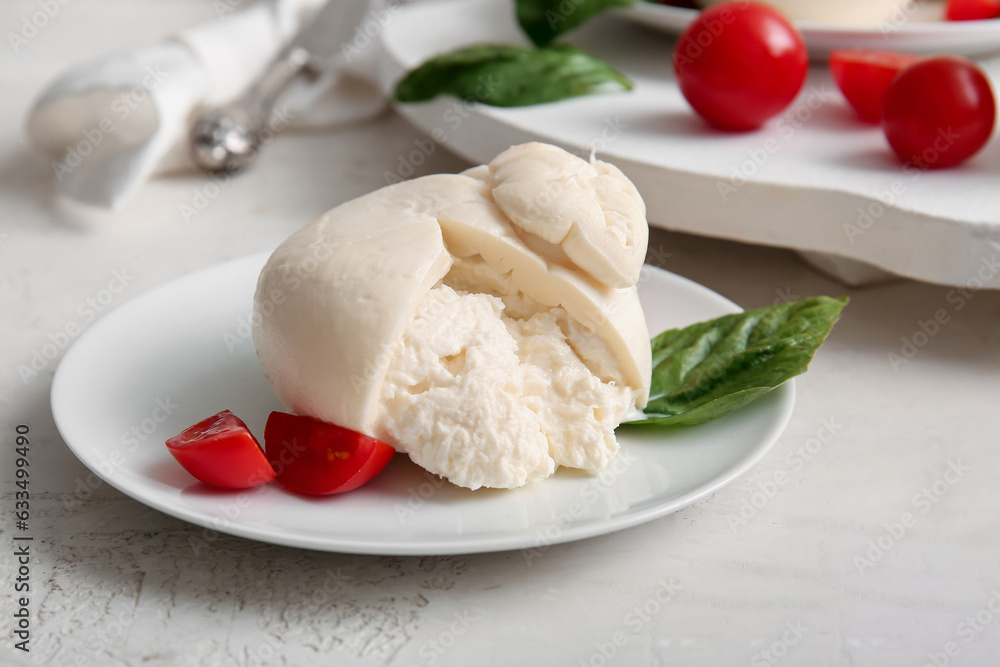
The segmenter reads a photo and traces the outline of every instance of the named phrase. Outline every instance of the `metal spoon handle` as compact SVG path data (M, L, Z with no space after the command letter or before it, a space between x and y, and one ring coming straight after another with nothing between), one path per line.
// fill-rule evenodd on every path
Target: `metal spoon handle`
M291 46L280 54L278 58L269 66L260 80L238 99L226 105L207 109L198 118L191 129L190 140L191 156L197 166L209 172L236 171L248 165L255 156L260 143L260 135L277 99L300 73L309 68L311 54L302 46Z

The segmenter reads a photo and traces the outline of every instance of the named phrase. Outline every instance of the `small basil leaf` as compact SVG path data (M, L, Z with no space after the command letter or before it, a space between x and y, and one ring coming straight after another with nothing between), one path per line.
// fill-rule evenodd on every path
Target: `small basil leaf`
M502 107L515 107L552 102L572 97L609 90L631 90L631 82L607 64L570 45L562 44L539 48L504 45L485 45L469 47L432 58L408 74L396 87L395 96L398 102L423 102L445 93L461 99Z
M633 0L516 0L516 10L518 21L524 31L535 44L541 46L548 44L560 35L574 29L594 17L612 7L624 7L633 4Z
M810 361L829 333L847 302L847 298L815 297L803 300L750 310L658 334L652 341L653 364L650 399L644 411L648 417L630 424L689 425L710 421L747 404L789 379L806 371Z

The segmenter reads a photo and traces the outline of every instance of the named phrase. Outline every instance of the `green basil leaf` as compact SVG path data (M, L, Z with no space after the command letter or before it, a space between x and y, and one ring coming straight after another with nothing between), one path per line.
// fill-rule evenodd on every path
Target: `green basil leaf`
M539 48L505 45L484 45L465 48L433 58L408 74L396 87L395 96L399 102L423 102L443 94L449 94L461 99L502 107L515 107L546 103L596 92L630 90L632 85L628 79L604 62L589 55L570 45L561 44Z
M524 31L535 44L541 46L548 44L560 35L577 27L601 13L613 7L624 7L633 4L633 0L515 0L518 21Z
M849 298L814 297L804 300L749 310L659 334L652 341L653 364L650 399L644 411L648 417L629 424L686 425L703 423L722 416L758 398L787 380L806 371L810 361L829 333Z

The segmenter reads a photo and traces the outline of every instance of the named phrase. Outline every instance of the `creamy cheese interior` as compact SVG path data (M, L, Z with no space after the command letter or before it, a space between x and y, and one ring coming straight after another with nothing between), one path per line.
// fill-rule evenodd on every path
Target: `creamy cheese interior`
M594 474L604 470L619 449L613 431L634 404L638 393L620 381L614 357L600 338L568 316L564 308L546 308L517 290L508 276L499 274L477 257L458 260L446 277L424 297L391 358L381 396L377 427L381 438L405 450L417 464L464 487L513 488L549 477L557 466L580 468Z
M545 478L562 465L600 473L618 452L613 430L623 417L647 401L651 374L649 337L636 286L649 237L644 204L634 185L615 167L594 159L587 161L552 145L530 143L511 147L491 161L460 174L436 174L394 184L337 206L293 234L276 249L261 272L255 295L254 344L266 377L286 409L390 442L424 468L464 487L513 488Z

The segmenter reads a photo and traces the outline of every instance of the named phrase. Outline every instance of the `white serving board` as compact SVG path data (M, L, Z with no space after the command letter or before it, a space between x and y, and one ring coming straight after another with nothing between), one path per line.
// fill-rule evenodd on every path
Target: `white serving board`
M671 67L672 40L662 33L637 26L614 16L604 16L569 36L572 42L620 68L636 82L633 92L586 97L535 107L501 109L442 97L427 103L396 105L401 113L449 149L475 162L484 162L512 144L535 140L553 143L585 156L595 147L600 157L619 166L636 184L647 203L650 224L675 230L836 256L827 268L861 262L900 276L949 285L1000 288L1000 273L991 262L1000 258L1000 143L995 138L979 155L956 169L905 173L887 145L880 129L857 121L822 66L814 67L796 103L783 115L755 133L725 134L711 129L692 113L678 90ZM467 44L489 42L525 42L514 20L512 0L443 0L407 6L387 25L383 37L386 54L380 76L387 91L408 70L433 55ZM980 61L995 82L1000 73L1000 58ZM423 161L416 155L400 157L400 177L406 177L406 164Z

